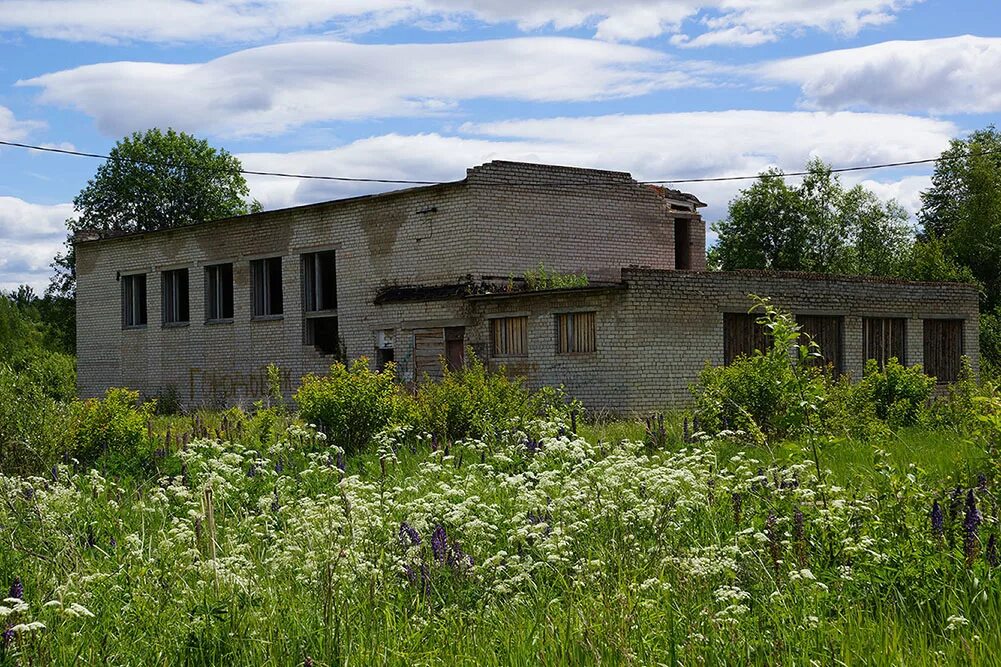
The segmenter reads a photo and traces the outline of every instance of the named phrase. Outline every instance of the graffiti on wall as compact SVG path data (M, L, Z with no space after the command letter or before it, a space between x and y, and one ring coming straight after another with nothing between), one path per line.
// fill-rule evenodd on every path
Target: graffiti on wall
M249 372L205 369L194 367L189 368L189 398L193 403L198 398L210 398L215 401L228 402L241 398L248 399L256 399L266 397L269 393L267 364ZM293 389L293 378L290 369L279 368L280 384L283 394L290 394Z

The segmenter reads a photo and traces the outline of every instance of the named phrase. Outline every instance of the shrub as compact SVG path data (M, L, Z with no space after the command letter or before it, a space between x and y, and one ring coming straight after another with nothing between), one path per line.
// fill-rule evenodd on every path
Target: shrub
M716 367L707 364L693 389L696 413L704 430L715 432L728 428L747 431L759 439L765 434L783 437L802 432L819 409L827 389L828 381L820 370L809 365L812 360L820 357L819 346L811 340L800 344L800 330L792 315L776 308L766 299L751 297L757 300L751 312L762 311L762 317L757 321L766 328L771 344L767 350L740 357L728 366Z
M41 351L21 360L19 367L19 371L26 376L27 381L37 385L46 396L59 401L69 402L75 398L76 392L76 361L74 356L58 353Z
M924 374L919 366L907 367L899 363L896 358L890 358L882 370L874 359L867 361L863 378L853 388L858 394L861 400L872 404L877 417L892 427L911 426L918 423L934 388L935 379Z
M148 422L153 417L156 407L155 401L140 404L138 392L120 388L110 388L101 399L89 399L75 402L71 405L70 433L71 455L85 465L92 465L102 458L106 467L113 469L141 467L152 460L152 444L147 435Z
M19 373L7 364L0 364L0 472L7 474L37 472L59 456L65 445L65 430L66 406L56 401L44 391L42 386L25 373Z
M360 451L376 433L389 423L398 409L399 393L393 368L389 366L379 373L369 369L367 359L362 357L353 362L349 368L339 362L332 365L328 374L320 376L310 374L304 378L294 397L303 420L322 426L328 436L328 441L341 447L348 452Z
M490 372L471 350L467 350L467 363L463 368L453 371L443 366L443 379L438 382L426 382L419 387L411 407L412 417L419 429L449 441L453 441L467 437L477 437L494 430L508 428L512 421L530 419L545 414L555 417L557 412L569 410L561 390L553 388L532 392L526 387L522 378L508 376L503 369Z

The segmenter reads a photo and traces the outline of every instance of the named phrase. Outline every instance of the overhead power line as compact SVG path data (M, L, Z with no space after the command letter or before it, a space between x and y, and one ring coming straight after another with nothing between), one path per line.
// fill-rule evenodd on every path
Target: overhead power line
M410 185L438 185L446 181L439 181L351 177L301 174L284 172L249 170L240 168L237 172L246 175L345 182L399 184ZM0 145L59 154L108 160L117 159L150 166L180 166L199 169L215 169L211 167L186 164L176 164L166 161L155 161L132 158L113 157L109 155L93 153L0 140ZM976 157L995 155L1001 155L1001 151L987 151L983 152L896 162L831 168L831 173L841 173L911 166ZM762 173L751 175L693 178L678 178L641 181L642 183L656 185L718 182L752 180L756 179L793 177L809 175L810 171L782 172Z

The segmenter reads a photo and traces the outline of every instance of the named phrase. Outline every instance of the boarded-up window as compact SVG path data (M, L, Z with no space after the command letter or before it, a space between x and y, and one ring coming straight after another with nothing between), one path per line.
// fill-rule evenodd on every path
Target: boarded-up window
M768 349L769 342L764 325L758 322L760 316L756 314L740 313L723 313L724 331L724 362L728 365L741 356L750 356L757 350L764 352Z
M491 356L495 357L516 356L528 356L528 316L523 316L491 319Z
M876 360L880 368L884 368L889 358L895 358L902 364L906 363L905 356L905 318L863 318L863 347L864 361Z
M927 375L934 376L939 383L954 382L959 377L960 362L963 351L962 331L963 327L963 320L947 319L928 319L923 322L924 338L924 371Z
M253 316L258 318L283 315L282 262L281 257L275 257L251 261L251 265L253 293Z
M414 331L414 362L415 378L420 381L426 377L432 379L441 379L442 375L441 368L441 360L445 353L444 329L438 328L418 329Z
M188 269L179 269L162 272L162 300L161 304L162 310L162 324L174 324L187 323L189 319L189 290Z
M123 327L137 327L146 326L147 320L146 274L140 274L121 276L122 292L122 315Z
M841 372L842 368L843 346L842 342L843 318L839 316L813 315L801 315L796 318L802 333L807 335L819 345L822 357L812 360L813 364L832 367L835 373Z
M573 354L588 353L596 351L596 325L594 312L580 312L576 313L556 314L556 326L557 354Z

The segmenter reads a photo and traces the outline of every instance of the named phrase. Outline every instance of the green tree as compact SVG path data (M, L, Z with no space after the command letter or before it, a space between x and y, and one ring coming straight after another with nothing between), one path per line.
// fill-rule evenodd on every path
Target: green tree
M974 132L965 139L954 139L936 164L930 189L922 193L923 207L919 214L923 238L941 240L945 255L960 265L967 267L983 286L988 310L1001 305L1001 134L993 125Z
M798 187L788 186L782 172L774 169L762 173L761 178L731 201L727 218L712 225L720 240L710 251L710 264L716 268L726 270L754 268L852 274L890 275L910 244L911 234L906 212L894 201L885 202L859 184L847 190L829 167L818 159L807 164L807 174Z
M86 228L108 232L142 232L176 227L246 213L260 208L258 202L248 202L249 189L242 174L240 161L225 150L212 147L206 141L172 129L164 131L154 128L142 133L135 133L119 141L94 176L74 199L77 216L66 221L71 235ZM49 293L69 296L75 292L75 261L72 245L67 241L66 252L57 256L53 264L56 274L50 285Z

